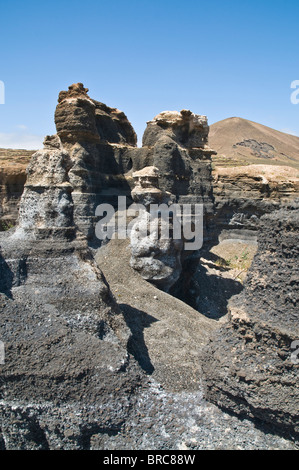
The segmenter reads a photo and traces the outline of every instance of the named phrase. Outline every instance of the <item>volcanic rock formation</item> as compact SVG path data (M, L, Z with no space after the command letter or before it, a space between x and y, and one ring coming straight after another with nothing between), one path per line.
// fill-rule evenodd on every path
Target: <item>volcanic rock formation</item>
M208 145L208 133L209 129L206 116L196 115L187 109L180 112L166 111L161 113L148 123L143 138L143 146L133 163L133 168L136 172L145 166L153 165L159 169L159 188L168 191L176 196L176 203L204 203L206 215L211 215L213 211L213 202L211 168L211 156L214 152ZM146 151L146 159L143 158Z
M170 408L175 415L176 407L163 392L150 392L145 374L155 373L155 377L165 382L171 391L184 390L179 399L173 394L188 429L190 423L184 406L191 390L197 401L202 377L198 354L218 324L222 326L202 355L202 363L208 399L234 412L263 420L293 433L298 431L296 383L297 366L290 359L290 346L298 337L297 287L298 279L297 256L298 207L294 205L263 218L258 251L251 269L245 290L230 303L230 321L225 324L207 318L167 293L155 288L155 284L182 299L191 297L190 282L199 262L200 250L182 250L182 240L153 241L139 237L148 219L149 203L204 204L204 242L207 246L216 242L219 232L214 212L211 164L207 119L188 111L161 113L148 123L141 148L137 148L135 132L124 114L90 98L87 89L79 83L60 93L55 115L57 135L45 137L44 147L33 155L27 170L27 178L20 204L18 223L15 229L0 234L0 338L5 348L5 361L0 366L0 449L75 449L106 448L121 441L127 449L132 443L124 428L130 414L132 427L138 419L140 442L160 445L160 436L152 435L145 419L138 418L139 406L147 413L157 406L160 423L165 417L161 411ZM145 210L131 232L131 253L127 248L127 240L111 240L107 245L96 238L96 207L103 202L118 208L118 196L126 196L128 206L133 201L144 204ZM244 215L236 213L232 222L237 227L245 222L257 228L256 214L247 210L243 200ZM103 263L115 290L121 282L118 306L98 263ZM266 176L253 182L266 190ZM170 424L171 432L182 437L177 427ZM200 397L202 409L208 414L206 405ZM147 335L141 332L154 325ZM152 352L154 360L152 365L148 351ZM261 200L258 210L265 212ZM174 345L167 347L169 337ZM124 258L114 263L117 255ZM152 298L157 302L151 310ZM149 349L144 338L149 338ZM128 303L133 294L134 302Z
M141 370L126 349L131 334L89 247L96 246L95 229L97 221L95 210L98 204L108 202L116 206L118 195L127 196L129 203L142 197L138 187L134 188L133 166L147 166L145 154L152 160L160 158L156 146L136 149L136 136L132 127L123 113L91 99L82 84L74 84L67 91L60 93L55 115L57 135L45 137L44 148L34 154L27 169L27 178L20 204L18 223L15 230L1 233L0 246L0 306L2 318L0 336L5 346L5 363L1 366L0 439L6 449L89 448L91 438L118 432L135 400L135 392L144 382ZM193 160L196 156L209 159L203 163L209 175L210 154L198 133L207 134L206 122L187 112L180 115L179 122L172 123L166 132L161 128L158 141L166 153L166 161L175 168L178 159L180 177L186 175L185 196L189 199L189 189L197 181L200 193L190 191L197 200L210 199L211 188L209 176L207 192L205 177L196 178L195 174L201 164ZM171 285L180 273L180 249L171 240L169 248L158 246L164 257L164 272L169 268L169 257L175 260L176 266L171 265L163 284ZM175 190L174 200L180 199L181 189L176 180L178 174L169 168L168 181ZM169 196L166 191L152 187L155 202ZM187 148L182 145L199 145L199 149ZM140 187L146 183L139 174ZM146 205L146 198L143 193L142 202ZM182 142L182 128L186 134ZM134 253L141 249L135 245ZM165 137L169 142L163 147ZM151 142L155 139L152 129ZM155 173L155 185L159 181Z
M205 378L208 398L222 407L244 416L251 416L270 423L280 429L297 434L299 430L298 411L299 407L298 384L298 363L291 360L292 344L299 339L298 318L298 287L299 283L298 254L299 205L295 201L291 206L262 217L259 235L259 248L249 272L245 288L241 293L231 299L229 307L229 321L213 338L205 349L202 358L203 371Z
M55 114L55 121L58 135L63 147L68 153L71 163L71 167L68 173L68 181L72 188L72 197L74 205L74 222L83 233L90 239L94 238L94 228L96 223L95 212L97 205L104 202L116 204L118 195L130 196L130 189L126 180L123 175L130 169L132 164L126 152L132 147L136 146L136 136L132 127L123 113L116 109L109 107L89 98L87 91L82 84L78 84L70 86L68 92L60 92L59 101Z
M98 162L97 145L100 140L90 122L95 116L96 105L88 98L84 89L79 84L60 98L58 117L65 111L70 118L65 125L71 133L63 133L62 125L58 125L60 136L46 137L43 149L35 153L28 168L27 181L20 205L19 223L13 232L2 232L0 240L0 280L1 340L5 346L5 362L1 367L0 394L0 419L1 439L7 449L88 448L91 436L117 432L124 421L134 398L134 391L142 382L139 366L127 353L127 343L130 337L130 331L88 246L87 236L92 230L94 205L99 194L91 194ZM69 135L76 135L74 142Z
M212 176L211 157L215 152L208 146L208 136L209 128L206 116L196 115L187 109L180 112L174 111L165 111L157 115L153 120L148 122L143 138L143 146L135 152L133 159L133 170L138 171L147 166L155 166L159 171L158 184L160 189L173 195L172 202L179 204L203 204L203 235L205 243L215 236L211 223L214 213L214 205L212 185ZM181 274L176 283L171 286L170 292L185 301L189 301L190 282L192 275L196 270L199 262L199 250L183 250L181 254Z

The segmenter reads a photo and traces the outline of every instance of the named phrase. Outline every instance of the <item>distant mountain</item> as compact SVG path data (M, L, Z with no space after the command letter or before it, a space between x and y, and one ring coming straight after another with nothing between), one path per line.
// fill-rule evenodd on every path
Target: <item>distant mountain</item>
M285 165L299 168L299 137L284 133L263 125L244 119L236 117L232 117L215 123L210 126L209 141L210 147L217 151L218 155L213 158L214 163L218 166L235 166L253 164Z

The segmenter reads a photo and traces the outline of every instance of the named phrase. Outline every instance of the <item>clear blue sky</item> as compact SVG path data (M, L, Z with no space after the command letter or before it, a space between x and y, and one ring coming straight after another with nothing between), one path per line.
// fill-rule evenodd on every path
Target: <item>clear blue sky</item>
M40 147L44 136L55 132L53 117L59 91L67 89L68 85L79 81L89 88L91 97L124 111L133 125L140 141L147 121L163 110L191 109L194 113L207 115L210 123L233 116L238 116L299 135L299 105L290 104L291 82L299 79L299 0L202 1L198 0L111 0L59 1L11 0L0 3L0 34L1 46L0 79L5 85L5 104L0 104L0 147Z

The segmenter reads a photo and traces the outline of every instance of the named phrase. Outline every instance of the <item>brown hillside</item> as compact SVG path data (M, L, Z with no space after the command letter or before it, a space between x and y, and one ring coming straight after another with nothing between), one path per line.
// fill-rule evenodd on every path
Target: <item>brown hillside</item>
M215 123L210 126L209 145L218 153L213 159L216 166L233 166L254 164L279 165L291 166L299 169L299 137L281 132L260 124L240 118L232 117Z

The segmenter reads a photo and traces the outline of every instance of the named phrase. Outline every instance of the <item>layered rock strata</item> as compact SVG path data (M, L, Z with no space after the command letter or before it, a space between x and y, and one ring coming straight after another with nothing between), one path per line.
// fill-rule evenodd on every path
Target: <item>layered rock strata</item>
M5 230L14 225L15 225L18 215L18 209L21 195L23 191L26 178L26 168L34 151L21 150L19 151L8 149L0 149L0 231Z
M247 165L249 166L225 167L216 167L213 172L213 192L215 200L215 232L219 237L220 241L227 238L239 238L247 240L256 240L258 228L258 221L263 214L269 213L284 206L299 196L299 179L293 168L283 166L263 165Z

